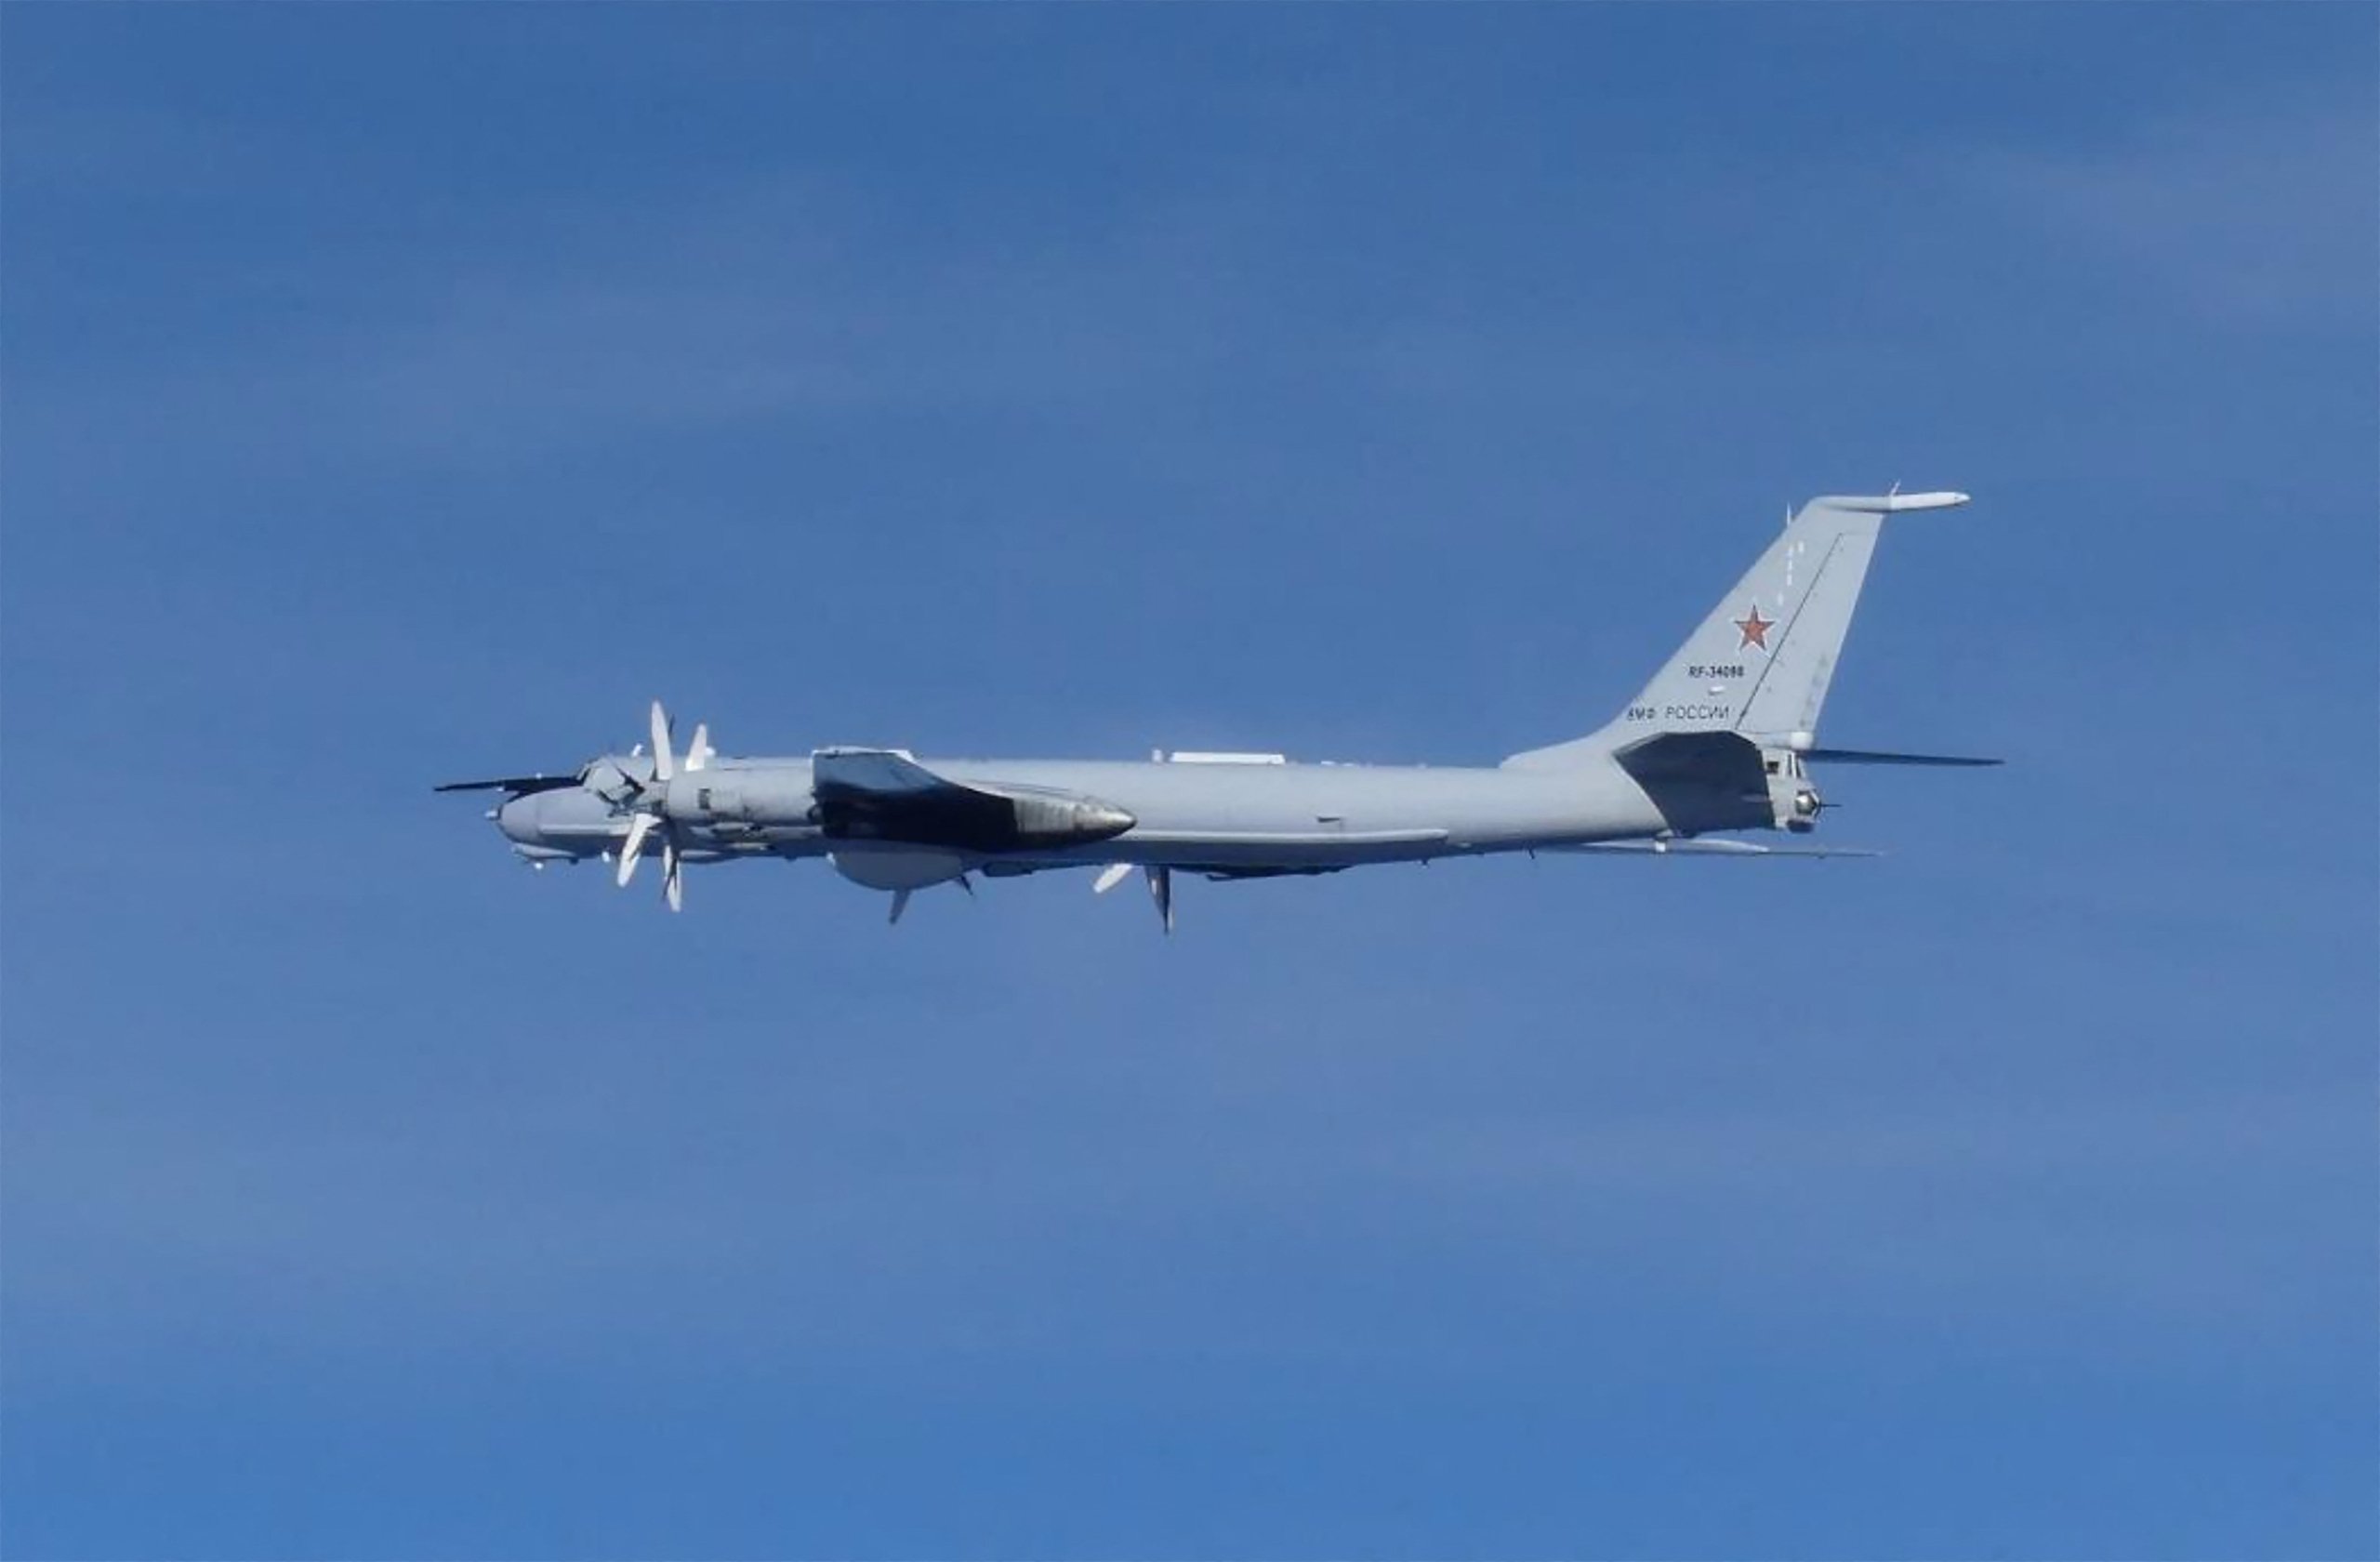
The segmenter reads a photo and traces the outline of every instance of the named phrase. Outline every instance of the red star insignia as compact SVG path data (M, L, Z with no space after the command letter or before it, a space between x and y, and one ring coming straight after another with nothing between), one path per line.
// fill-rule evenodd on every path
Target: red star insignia
M1756 604L1750 608L1746 618L1733 621L1742 637L1739 649L1756 646L1767 652L1766 636L1768 631L1775 627L1775 621L1762 619Z

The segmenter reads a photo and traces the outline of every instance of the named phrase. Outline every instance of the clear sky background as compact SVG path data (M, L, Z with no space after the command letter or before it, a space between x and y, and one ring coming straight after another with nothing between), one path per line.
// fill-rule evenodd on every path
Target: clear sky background
M6 324L0 870L0 1548L9 1556L2371 1557L2375 1530L2375 281L2380 28L2366 7L10 7L0 22L0 324ZM636 738L655 695L736 752L878 741L932 752L1134 756L1156 745L1462 763L1589 731L1617 708L1804 497L1904 482L1977 503L1891 524L1827 718L1832 742L2006 754L1997 774L1840 773L1829 837L1890 852L1875 863L1478 862L1183 891L1181 933L1077 876L925 894L904 923L818 865L695 871L682 918L589 870L529 875L443 779L568 765Z

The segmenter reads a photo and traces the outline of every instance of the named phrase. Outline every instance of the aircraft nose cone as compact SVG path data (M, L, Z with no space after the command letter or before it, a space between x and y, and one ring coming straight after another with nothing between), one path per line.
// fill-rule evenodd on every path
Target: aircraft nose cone
M539 822L540 805L544 793L509 798L496 813L496 822L501 832L515 844L531 845L538 843L540 838Z

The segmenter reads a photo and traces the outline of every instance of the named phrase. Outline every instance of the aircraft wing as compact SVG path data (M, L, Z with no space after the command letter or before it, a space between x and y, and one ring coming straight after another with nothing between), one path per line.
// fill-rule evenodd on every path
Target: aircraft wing
M562 776L542 775L504 777L442 784L432 788L439 793L501 789L513 796L522 796L579 786L581 775L575 774Z
M1177 850L1193 855L1200 848L1265 846L1303 848L1425 844L1446 841L1452 832L1441 827L1382 830L1222 831L1170 832L1159 830L1139 830L1132 837L1136 844Z
M997 835L1011 825L1012 806L1006 799L955 783L929 770L901 750L839 748L817 750L813 756L813 790L822 827L831 836L954 844Z
M988 789L959 783L932 771L900 749L839 748L816 750L812 759L813 793L821 827L829 838L890 841L987 852L1012 851L1034 842L1066 843L1107 839L1132 827L1131 814L1088 798L1031 788Z
M1735 857L1767 856L1827 857L1877 857L1884 854L1871 849L1792 844L1772 845L1725 838L1693 838L1670 840L1626 840L1600 842L1537 847L1540 852L1649 855L1693 854Z
M960 793L972 790L929 771L904 750L833 747L815 751L813 756L813 791L822 803L831 798L858 804L888 802L894 800L923 798L942 792Z

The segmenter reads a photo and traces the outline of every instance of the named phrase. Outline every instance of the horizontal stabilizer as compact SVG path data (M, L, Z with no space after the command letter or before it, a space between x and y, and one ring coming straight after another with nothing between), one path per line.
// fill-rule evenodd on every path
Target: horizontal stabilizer
M1970 502L1970 496L1963 492L1942 491L1910 494L1896 490L1884 496L1827 496L1815 500L1814 504L1843 511L1891 514L1961 507Z
M2005 761L1996 758L1930 755L1821 748L1803 751L1805 761L1845 764L1934 767L1986 767L2001 765Z
M1735 857L1771 856L1872 858L1884 854L1878 851L1857 848L1788 844L1771 845L1731 839L1699 839L1656 840L1632 840L1537 848L1540 851L1640 855L1703 855Z

